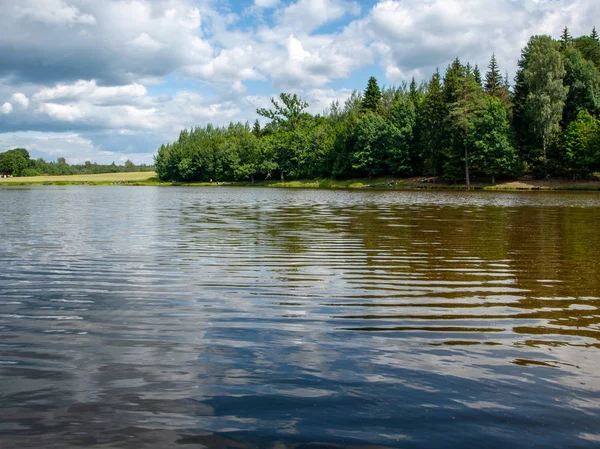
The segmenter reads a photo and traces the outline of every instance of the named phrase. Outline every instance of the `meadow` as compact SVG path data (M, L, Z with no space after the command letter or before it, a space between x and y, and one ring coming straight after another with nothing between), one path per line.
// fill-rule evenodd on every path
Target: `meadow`
M152 184L152 179L156 176L155 172L125 172L121 173L115 173L76 175L56 176L15 177L9 178L0 178L0 185L56 185L87 184L92 185L135 184L139 183L148 184Z

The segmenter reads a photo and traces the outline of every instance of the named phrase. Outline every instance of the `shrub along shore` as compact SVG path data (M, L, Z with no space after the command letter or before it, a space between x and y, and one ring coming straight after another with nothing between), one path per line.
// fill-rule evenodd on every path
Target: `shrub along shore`
M249 181L225 182L181 182L161 181L154 172L135 172L131 173L115 173L96 175L51 176L0 178L0 187L7 186L58 186L77 185L100 186L160 186L221 187L225 186L238 187L326 189L366 189L389 190L465 190L466 184L455 184L439 178L434 184L433 179L416 177L403 179L388 177L347 179L349 180L323 179L282 181L278 180L257 180L253 183ZM586 181L573 181L566 179L535 180L531 179L511 180L501 181L494 184L475 179L471 184L470 189L475 190L487 190L510 191L524 190L531 191L538 190L542 191L555 190L577 190L600 191L600 177Z

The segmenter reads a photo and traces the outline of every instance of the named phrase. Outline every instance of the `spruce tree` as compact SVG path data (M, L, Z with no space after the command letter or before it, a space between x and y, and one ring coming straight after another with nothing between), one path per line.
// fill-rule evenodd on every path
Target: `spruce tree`
M473 74L475 80L481 87L482 83L482 79L480 70L477 64L476 63L475 68Z
M594 26L592 31L591 38L598 42L600 41L598 34L596 30L596 27Z
M473 69L470 63L468 62L465 67L465 72L467 76L472 76L473 74Z
M462 81L466 70L457 57L448 67L444 76L443 85L444 97L447 104L454 103L460 99L462 91Z
M259 122L257 118L253 126L252 132L256 137L260 137L261 131L260 123Z
M441 170L443 163L444 133L444 128L447 112L441 81L440 73L437 70L433 75L429 83L428 89L423 99L417 122L420 130L420 135L421 157L424 163L424 173L433 175L434 179L441 174Z
M502 86L502 78L498 66L495 54L493 54L490 61L486 75L486 80L484 88L486 93L492 96L497 96Z
M381 90L377 82L376 78L372 76L368 81L367 87L364 92L363 102L362 105L364 110L367 111L377 112L381 109L382 95Z
M477 117L483 106L483 92L481 86L476 83L473 76L466 72L461 81L461 86L460 97L455 103L448 105L449 114L448 117L451 129L455 131L454 140L454 145L455 149L460 148L460 153L454 152L452 155L455 160L460 160L459 153L464 163L464 172L467 189L470 189L470 150L473 131L476 123ZM458 168L453 164L452 170Z
M413 102L416 106L418 102L419 94L419 92L415 78L413 75L411 82L409 86L409 97Z
M561 48L563 49L572 42L572 37L569 32L567 26L565 26L561 35L560 42L561 40Z
M463 177L463 161L464 141L463 132L452 124L451 120L446 120L444 136L444 152L443 175L447 180L457 181ZM467 76L467 68L461 64L460 60L457 58L447 68L444 78L444 98L447 110L453 105L457 104L463 97L463 88L464 80L468 78L472 80L472 76Z

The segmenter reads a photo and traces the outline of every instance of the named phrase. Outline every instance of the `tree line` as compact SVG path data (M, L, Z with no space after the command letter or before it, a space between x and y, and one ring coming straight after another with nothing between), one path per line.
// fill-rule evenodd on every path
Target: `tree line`
M278 178L370 177L380 175L442 177L451 182L465 181L468 185L472 176L486 176L494 182L499 177L513 177L528 173L539 178L553 176L584 178L600 169L600 43L595 28L590 35L573 38L566 27L559 41L544 35L533 36L522 51L514 84L501 71L493 54L484 76L476 65L463 64L458 58L450 64L443 75L438 71L427 81L380 88L375 78L371 77L364 92L354 91L342 105L335 100L322 114L312 115L306 112L308 104L295 95L284 93L272 101L271 109L258 109L257 114L269 120L267 124L232 123L224 128L208 125L182 131L175 142L161 146L155 158L157 174L163 180L188 182L216 180L224 181Z
M23 176L35 176L48 175L52 176L65 175L90 174L154 171L154 166L142 164L143 165L136 165L128 159L122 166L114 163L110 164L100 164L87 161L83 164L68 164L63 157L58 158L56 162L48 162L41 158L37 159L31 159L29 152L23 148L18 148L0 153L0 175Z

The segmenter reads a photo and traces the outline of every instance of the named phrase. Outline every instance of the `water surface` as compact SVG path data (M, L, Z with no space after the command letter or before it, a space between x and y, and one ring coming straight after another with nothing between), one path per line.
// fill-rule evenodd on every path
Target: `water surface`
M80 187L0 188L0 448L92 447L141 448L189 447L288 448L364 447L439 448L479 447L498 448L598 447L600 443L600 196L596 193L402 192L322 191L226 188Z

